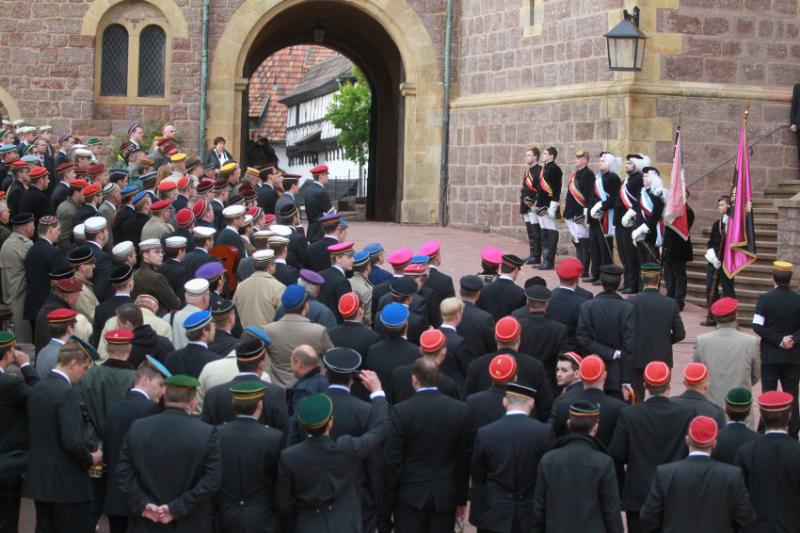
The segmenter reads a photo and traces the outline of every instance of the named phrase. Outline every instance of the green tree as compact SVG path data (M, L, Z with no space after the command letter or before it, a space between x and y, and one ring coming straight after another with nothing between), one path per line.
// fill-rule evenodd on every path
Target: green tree
M362 166L368 161L368 147L370 128L369 124L370 120L371 92L362 72L354 66L351 70L356 81L341 85L338 93L334 95L332 104L328 108L326 117L340 132L337 140L338 144L344 151L345 158L355 162Z

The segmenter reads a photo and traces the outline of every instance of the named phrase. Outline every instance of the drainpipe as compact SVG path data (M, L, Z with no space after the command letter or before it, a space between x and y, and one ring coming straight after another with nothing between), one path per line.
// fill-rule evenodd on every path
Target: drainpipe
M198 146L198 157L204 157L205 149L206 111L208 80L208 32L209 10L210 0L203 0L202 27L202 40L200 86L200 110L199 123Z
M451 38L452 30L453 0L447 0L446 13L447 11L444 51L444 80L443 103L442 126L442 152L440 166L440 178L439 176L440 191L439 224L443 227L447 225L448 219L447 209L448 189L448 160L449 138L449 121L450 115L449 100L451 73Z

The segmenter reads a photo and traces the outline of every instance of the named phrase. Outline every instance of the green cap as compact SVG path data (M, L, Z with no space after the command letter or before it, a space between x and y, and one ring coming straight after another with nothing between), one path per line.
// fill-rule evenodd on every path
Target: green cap
M318 393L311 396L306 397L299 402L297 409L297 415L300 422L308 429L317 429L324 426L328 421L332 415L333 409L333 404L330 398L326 394Z
M642 272L656 272L661 271L661 265L657 263L653 262L649 262L651 263L646 263L640 266Z
M737 387L729 390L725 398L726 405L730 410L737 411L748 411L751 407L753 400L752 393L749 389L742 387Z
M243 400L257 399L263 397L266 385L263 381L253 379L255 380L250 380L236 383L232 386L229 389L232 394L234 399Z
M0 348L3 349L14 345L16 341L16 338L14 333L7 331L0 331Z
M99 139L95 137L91 137L86 141L86 145L88 146L101 145L102 143Z
M166 379L165 384L170 387L189 388L195 389L198 388L200 384L198 380L192 376L177 374Z

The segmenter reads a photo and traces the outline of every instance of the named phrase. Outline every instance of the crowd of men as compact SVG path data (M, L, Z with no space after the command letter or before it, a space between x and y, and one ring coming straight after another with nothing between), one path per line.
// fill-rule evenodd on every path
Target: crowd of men
M491 246L480 251L481 272L454 280L440 269L445 251L437 240L387 253L378 242L357 249L326 191L327 167L317 165L298 205L299 177L270 166L242 169L228 155L202 162L181 153L169 124L147 154L140 148L141 126L133 124L116 169L95 162L89 144L75 147L67 134L52 157L58 184L51 188L47 146L36 161L18 158L41 140L25 124L1 136L6 185L0 208L11 228L0 247L2 294L14 327L0 334L0 533L17 531L21 497L34 500L37 532L90 532L104 514L112 531L258 532L265 531L346 531L451 532L468 521L481 531L623 531L623 510L628 531L797 531L800 526L800 454L797 394L800 364L800 296L790 289L793 264L774 262L775 289L760 297L753 320L756 337L737 330L737 300L726 296L711 306L717 329L698 337L693 360L681 373L685 391L671 396L673 345L685 338L680 302L659 292L665 266L638 255L635 271L592 256L611 252L604 227L610 210L582 198L583 218L602 227L587 249L577 216L565 215L576 238L578 257L556 260L558 201L556 149L548 149L533 205L547 208L527 218L533 241L540 235L543 268L554 268L559 284L549 288L539 275L521 280L525 260ZM595 296L579 285L588 265L602 292ZM761 380L758 427L752 412L752 389ZM638 253L630 234L623 260ZM34 344L33 358L17 347L17 343ZM651 238L641 225L630 232Z

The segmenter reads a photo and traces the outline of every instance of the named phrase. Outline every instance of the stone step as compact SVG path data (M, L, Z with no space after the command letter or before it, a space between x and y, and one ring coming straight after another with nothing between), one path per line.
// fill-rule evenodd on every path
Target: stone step
M797 194L800 190L769 189L764 192L766 198L771 199L787 199L791 198Z
M778 214L778 209L774 207L753 207L753 214L757 217L773 218L777 220Z
M763 292L773 289L773 283L771 275L767 274L762 274L757 272L750 275L750 269L748 268L735 278L737 290L739 286L760 290ZM694 280L695 283L702 283L705 288L706 272L704 268L702 271L698 270L687 270L687 277L689 281Z
M790 187L795 186L799 188L800 191L800 180L781 180L777 183L779 187L783 187L787 186Z
M745 272L752 276L756 274L771 276L772 268L772 263L765 264L761 264L757 262L748 266ZM687 271L692 270L705 272L706 266L706 261L703 259L698 259L691 262L687 263Z
M759 245L762 241L769 242L777 239L777 229L760 229L756 223L755 228L756 238ZM707 228L702 230L702 236L707 239L711 233L711 228ZM776 222L776 228L777 226L777 220Z

